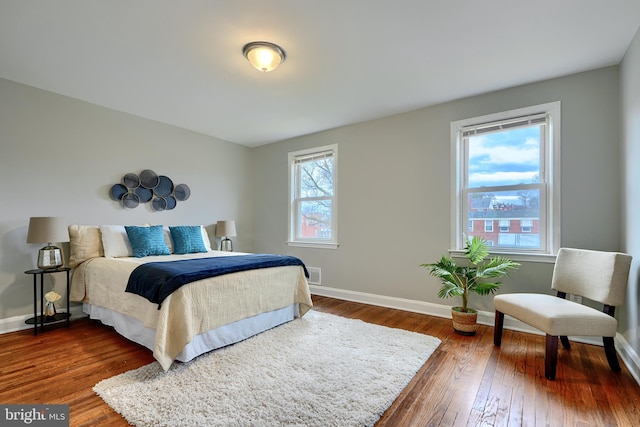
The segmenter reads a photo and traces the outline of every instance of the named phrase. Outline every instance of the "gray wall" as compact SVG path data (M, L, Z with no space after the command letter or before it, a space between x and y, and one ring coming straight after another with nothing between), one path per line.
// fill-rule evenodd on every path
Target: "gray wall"
M640 32L638 32L625 56L621 66L622 130L622 150L621 154L623 194L622 203L623 248L634 257L629 285L627 302L624 310L620 312L620 325L619 330L634 349L636 354L640 354L640 337L639 333L640 319L639 309L640 299L638 292L640 257L640 224L639 220L640 204L640 168L638 164L640 160Z
M221 219L236 219L239 236L234 240L239 250L251 251L251 191L250 152L248 148L170 126L125 114L5 80L0 79L0 182L2 186L0 225L0 320L32 312L32 277L24 274L25 270L35 268L38 249L43 245L25 243L30 216L63 216L71 224L138 224L149 223L173 225L210 225ZM108 197L108 189L128 172L138 173L144 169L151 169L191 188L191 197L170 211L155 212L146 204L134 209L124 209Z
M334 129L257 148L252 151L255 189L254 202L257 213L254 217L255 249L260 252L280 252L300 256L308 265L322 268L323 285L340 289L457 306L458 301L437 299L439 283L417 265L436 260L450 248L450 144L449 127L451 121L560 100L562 105L562 245L605 250L620 250L620 223L619 68L615 66L487 94L364 123ZM287 247L287 151L334 143L339 146L339 250ZM525 263L504 285L502 292L525 291L549 292L552 263ZM491 298L472 296L471 306L493 312ZM394 223L393 232L386 232L385 226Z

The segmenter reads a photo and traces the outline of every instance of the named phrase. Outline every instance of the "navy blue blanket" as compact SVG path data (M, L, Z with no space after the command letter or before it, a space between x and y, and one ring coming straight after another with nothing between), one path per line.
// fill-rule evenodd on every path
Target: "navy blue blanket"
M185 284L205 278L254 269L284 266L299 265L303 267L305 276L310 277L302 260L292 256L267 254L250 254L244 255L217 257L146 263L139 266L131 273L125 292L134 293L160 305L170 294Z

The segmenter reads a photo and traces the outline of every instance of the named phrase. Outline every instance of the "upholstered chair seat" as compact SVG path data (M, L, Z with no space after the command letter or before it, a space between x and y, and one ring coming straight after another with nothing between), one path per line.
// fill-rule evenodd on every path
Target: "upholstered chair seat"
M616 319L596 309L564 299L544 294L518 293L495 296L494 303L495 309L503 313L507 313L511 316L547 334L558 336L564 335L577 336L615 336L617 328L617 323Z
M623 304L626 294L626 289L632 257L627 254L567 248L563 248L558 252L552 278L551 289L557 291L557 296L543 294L523 293L503 294L494 296L495 318L494 344L500 347L505 313L506 314L546 333L545 366L545 377L555 380L559 337L565 349L570 349L569 336L603 336L604 351L612 371L619 371L620 367L614 345L614 340L617 330L617 322L614 316L615 307ZM568 294L578 295L604 305L603 311L565 299Z

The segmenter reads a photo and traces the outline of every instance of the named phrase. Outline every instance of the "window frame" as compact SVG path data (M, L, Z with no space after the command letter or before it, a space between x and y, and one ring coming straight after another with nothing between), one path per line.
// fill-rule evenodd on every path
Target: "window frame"
M287 243L289 246L334 249L338 249L338 147L338 143L324 146L290 152L288 154L288 165L289 169L288 176L289 199L288 220L288 238ZM300 181L296 164L299 159L321 155L324 153L330 153L333 160L333 196L324 198L331 201L331 232L332 236L330 239L320 238L306 238L298 237L298 223L300 202L320 199L316 197L312 198L303 198L299 197L300 189L298 185Z
M544 231L541 235L541 249L521 249L492 247L490 252L508 255L515 260L548 262L554 260L561 242L560 189L561 105L560 101L548 103L491 114L451 122L450 129L451 153L451 213L453 220L451 226L451 254L463 254L466 237L467 219L465 200L471 189L465 188L468 163L462 131L474 127L479 127L501 122L521 119L532 116L545 115L547 119L545 137L541 143L541 183L531 184L532 188L540 189L540 220ZM487 192L508 187L482 187L472 189L471 192L478 191Z
M493 232L494 230L494 226L493 222L494 222L492 219L488 220L485 219L484 222L484 231L487 232Z

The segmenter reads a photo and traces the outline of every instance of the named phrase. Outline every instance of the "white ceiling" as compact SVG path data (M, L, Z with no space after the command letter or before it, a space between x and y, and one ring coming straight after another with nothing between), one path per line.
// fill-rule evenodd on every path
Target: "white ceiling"
M640 25L640 0L539 0L530 2L511 0L320 0L0 0L0 77L248 146L254 146L411 110L459 98L619 63ZM261 40L275 42L287 51L287 61L270 74L253 69L242 55L243 44Z

